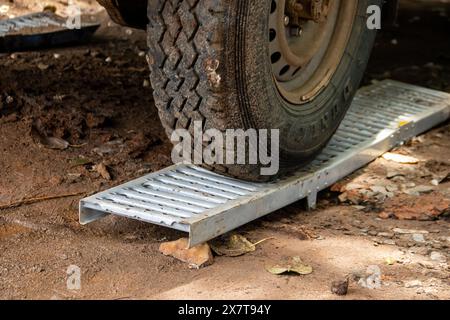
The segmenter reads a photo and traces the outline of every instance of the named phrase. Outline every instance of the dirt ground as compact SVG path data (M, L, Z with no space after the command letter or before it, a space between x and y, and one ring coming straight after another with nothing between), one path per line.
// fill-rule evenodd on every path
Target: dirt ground
M112 216L87 226L79 226L77 206L83 195L0 210L0 299L341 299L329 291L331 282L351 275L350 291L343 299L450 299L450 242L449 217L450 181L444 180L437 186L430 181L450 171L450 123L448 122L395 151L420 159L417 164L402 165L380 158L339 185L349 182L371 187L382 186L386 192L371 193L371 199L361 199L337 186L320 194L318 210L306 211L301 201L236 231L255 242L268 237L274 238L259 244L256 251L240 257L216 257L214 265L198 270L192 270L182 263L157 252L161 242L180 238L183 234L160 227ZM72 193L91 194L170 165L171 146L159 123L151 95L145 58L145 33L115 26L100 12L104 24L91 43L81 46L0 56L0 206L22 199ZM413 1L403 4L398 27L383 30L379 37L363 84L388 78L450 92L450 30L449 7L442 1L435 5ZM264 270L267 265L295 255L313 267L313 273L305 276L275 276ZM397 220L406 209L428 207L444 207L432 217L421 215L418 220ZM81 268L81 290L71 291L66 288L67 270L71 264ZM67 150L51 150L37 143L41 135L60 138L71 143ZM374 265L381 270L381 286L367 289L360 281ZM0 1L0 5L12 6L1 18L27 12L26 1ZM95 170L97 164L107 165L112 180ZM82 9L89 13L96 13L95 1L87 1ZM428 190L404 195L404 190L426 185ZM394 204L400 207L400 215L386 214Z

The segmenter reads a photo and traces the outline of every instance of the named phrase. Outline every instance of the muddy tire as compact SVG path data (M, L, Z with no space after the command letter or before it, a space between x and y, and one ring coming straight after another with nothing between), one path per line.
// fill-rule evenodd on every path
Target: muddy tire
M273 0L149 0L148 55L155 101L163 125L169 136L178 128L188 129L192 134L194 121L202 121L204 130L214 128L223 131L227 129L280 129L280 175L310 161L327 143L342 120L360 83L374 42L375 32L366 27L366 12L369 5L380 5L381 0L355 0L337 1L336 6L352 3L345 11L341 8L333 13L334 27L347 24L346 36L340 35L338 47L332 47L335 36L329 37L328 47L321 49L322 60L314 62L316 69L310 67L311 61L299 67L294 64L283 68L282 63L289 64L288 59L274 57L279 45L274 45L274 35L276 6L285 2ZM213 169L229 175L249 180L266 180L275 178L260 175L260 165L214 165ZM288 77L279 75L288 68ZM326 30L315 31L326 35ZM304 76L298 81L297 73ZM298 82L288 85L292 79ZM318 56L309 52L304 55Z

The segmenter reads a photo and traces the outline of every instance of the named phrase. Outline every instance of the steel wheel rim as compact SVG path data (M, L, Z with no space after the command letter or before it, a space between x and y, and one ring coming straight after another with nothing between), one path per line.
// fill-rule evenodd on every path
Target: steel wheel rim
M315 98L329 83L336 71L340 61L344 54L350 37L357 11L358 0L329 0L328 14L320 22L308 20L301 20L302 31L300 36L295 36L291 26L286 24L286 9L287 1L293 0L272 0L269 18L269 61L271 65L273 77L280 94L284 99L293 104L304 104Z

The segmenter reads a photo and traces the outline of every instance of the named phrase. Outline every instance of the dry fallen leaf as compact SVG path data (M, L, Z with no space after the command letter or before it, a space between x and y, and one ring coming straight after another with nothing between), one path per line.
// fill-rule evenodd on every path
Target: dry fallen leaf
M382 157L386 160L395 162L401 164L415 164L419 163L419 159L409 156L402 155L393 153L385 153Z
M92 160L85 158L79 157L81 158L76 158L71 161L72 168L73 167L83 166L85 165L92 164Z
M40 122L38 121L37 121L33 123L31 130L31 135L34 141L39 144L42 145L47 148L52 149L63 150L67 149L70 145L69 142L66 141L60 138L54 137L49 137L45 134Z
M162 243L160 246L159 251L163 254L167 256L171 256L181 261L188 263L190 268L194 268L198 269L212 264L214 260L212 253L208 244L206 243L199 245L189 249L188 246L190 241L186 238L182 238L178 240L170 242Z
M311 266L304 264L300 258L301 257L293 257L288 261L282 264L278 264L270 267L266 267L267 271L275 275L280 275L289 273L293 273L301 275L307 275L312 273L313 272L313 268Z
M256 251L256 246L262 242L269 239L264 239L254 244L249 241L248 239L241 235L237 234L232 234L231 236L219 238L212 241L210 243L211 248L217 255L222 256L234 257L241 256L247 253Z
M333 281L331 285L331 292L334 294L341 296L347 295L349 287L349 278L345 278L347 279L341 280Z
M97 165L92 168L99 173L102 177L103 178L107 180L111 180L112 178L109 172L107 167L102 163L101 163Z

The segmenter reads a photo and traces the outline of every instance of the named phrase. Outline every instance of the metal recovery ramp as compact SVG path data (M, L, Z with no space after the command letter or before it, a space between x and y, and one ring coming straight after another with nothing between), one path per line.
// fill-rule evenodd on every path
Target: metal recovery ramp
M76 43L89 39L90 36L95 33L100 26L100 22L83 22L76 28L69 29L68 19L57 15L50 11L44 11L10 19L0 20L0 53L15 52L19 51L41 49L51 47Z
M192 165L176 165L148 175L120 186L81 200L80 205L80 224L87 224L109 214L113 214L175 229L189 233L191 246L207 241L306 197L310 209L315 206L318 192L322 190L367 164L399 144L432 128L450 117L450 94L387 80L360 90L343 122L334 137L325 149L310 165L299 171L295 175L273 183L250 183L225 177Z

